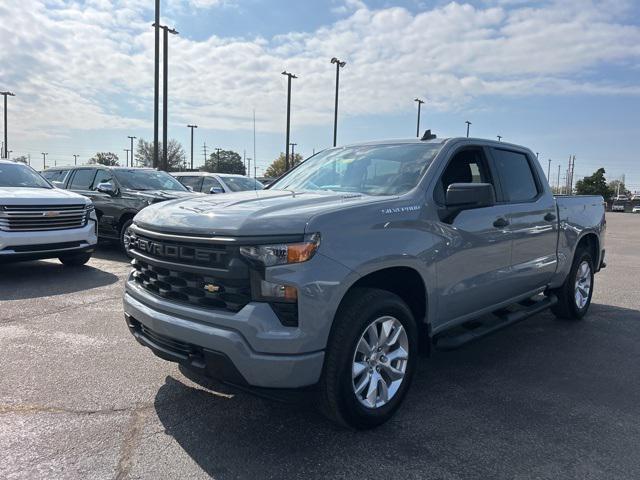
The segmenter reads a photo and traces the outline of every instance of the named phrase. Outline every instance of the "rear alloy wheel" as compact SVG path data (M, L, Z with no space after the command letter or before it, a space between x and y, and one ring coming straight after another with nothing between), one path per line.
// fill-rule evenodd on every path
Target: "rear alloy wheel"
M360 429L373 428L389 420L401 404L410 386L417 359L418 345L418 330L411 311L402 299L389 291L372 288L357 288L348 294L336 315L326 351L323 372L319 385L320 407L325 416L342 426Z
M577 320L582 319L587 312L590 305L593 292L594 280L594 275L593 260L590 253L586 249L581 249L576 252L571 269L563 285L559 288L551 292L558 297L558 302L552 308L552 312L559 318Z

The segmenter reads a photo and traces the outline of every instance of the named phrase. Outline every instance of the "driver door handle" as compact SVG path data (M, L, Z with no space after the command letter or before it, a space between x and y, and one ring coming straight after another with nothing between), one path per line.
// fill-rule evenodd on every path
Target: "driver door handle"
M509 225L509 221L505 218L504 217L500 217L493 222L493 226L497 228L501 228L505 227Z

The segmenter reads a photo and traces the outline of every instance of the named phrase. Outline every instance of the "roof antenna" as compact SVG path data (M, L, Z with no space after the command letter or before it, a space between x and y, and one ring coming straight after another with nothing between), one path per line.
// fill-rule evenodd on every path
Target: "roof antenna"
M436 135L432 133L430 129L427 129L421 139L422 141L431 140L436 138Z

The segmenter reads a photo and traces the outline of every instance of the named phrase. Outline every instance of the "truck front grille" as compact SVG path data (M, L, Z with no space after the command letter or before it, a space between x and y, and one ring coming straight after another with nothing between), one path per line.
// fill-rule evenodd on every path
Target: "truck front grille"
M87 223L90 210L83 204L75 205L50 205L28 206L24 205L18 206L4 206L0 208L0 230L12 232L26 232L56 230L72 229L84 227Z

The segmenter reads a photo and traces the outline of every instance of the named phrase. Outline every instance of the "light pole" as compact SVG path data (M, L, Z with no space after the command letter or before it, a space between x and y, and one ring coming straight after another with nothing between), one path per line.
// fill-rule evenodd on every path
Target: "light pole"
M339 78L340 68L343 68L346 64L346 62L340 60L335 57L331 58L331 63L336 65L336 78L335 97L334 120L333 145L335 147L337 143L337 129L338 107Z
M129 155L130 149L124 149L124 150L126 153L126 167L130 166L129 165Z
M297 143L290 143L291 149L291 161L292 167L295 166L295 146L297 146Z
M198 126L196 125L187 125L188 129L189 127L191 131L191 151L190 164L190 168L193 172L194 167L193 154L194 130L194 128L198 128Z
M502 138L504 138L500 135L497 135L497 138L500 143Z
M128 136L128 137L130 140L131 144L130 148L131 154L131 167L134 167L134 145L133 141L138 137L132 136Z
M75 154L73 154L74 160L74 166L77 166L77 159L79 155Z
M285 165L285 171L289 171L289 151L290 129L290 117L291 95L291 80L299 77L295 76L297 75L284 71L283 70L282 75L286 75L288 78L288 83L287 106L287 113L286 136L286 142Z
M153 155L152 164L153 168L157 168L159 163L158 150L158 145L159 137L158 133L159 119L159 51L160 35L159 31L160 27L160 0L155 0L155 20L154 24L155 50L154 77L154 134Z
M159 25L159 26L163 31L163 151L162 164L159 169L166 171L168 170L167 141L168 133L167 129L168 113L168 37L169 33L176 35L180 32L167 26ZM158 24L154 22L154 27Z
M42 152L43 158L43 170L46 170L46 157L48 154L49 153Z
M413 99L418 105L417 122L416 137L420 137L420 125L421 109L421 105L426 102L418 98Z
M7 110L7 96L15 96L15 94L11 92L7 91L0 92L0 93L4 98L4 154L1 158L8 158L8 128L7 121L8 123Z
M467 139L469 137L469 133L470 125L472 125L473 124L469 121L465 121L466 125L467 125L466 130L466 135Z
M547 178L549 182L550 184L550 166L552 161L549 157L548 162Z
M215 148L216 151L217 161L216 169L219 173L220 163L220 151L223 149L219 148Z

